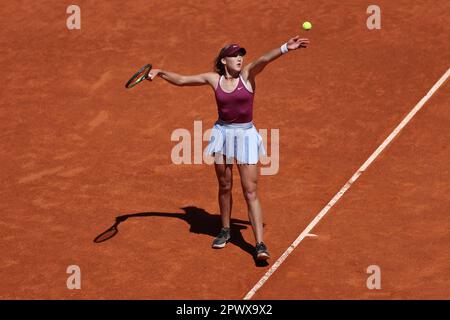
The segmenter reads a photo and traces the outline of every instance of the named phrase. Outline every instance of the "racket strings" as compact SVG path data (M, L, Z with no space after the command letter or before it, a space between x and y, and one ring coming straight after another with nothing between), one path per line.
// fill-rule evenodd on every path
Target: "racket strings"
M136 85L140 82L146 79L147 79L149 73L152 67L152 65L150 64L148 64L142 68L135 74L132 77L127 83L125 86L127 87L125 88L130 88Z

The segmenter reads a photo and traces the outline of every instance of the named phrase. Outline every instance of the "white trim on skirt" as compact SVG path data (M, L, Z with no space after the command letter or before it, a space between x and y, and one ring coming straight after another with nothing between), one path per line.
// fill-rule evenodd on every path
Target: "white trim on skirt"
M226 155L226 163L233 163L233 157L238 164L257 164L260 155L266 155L266 153L262 138L252 122L244 123L227 123L219 119L215 123L212 129L208 145L205 150L205 154L211 156L215 156L215 163L223 163L223 159L222 155Z

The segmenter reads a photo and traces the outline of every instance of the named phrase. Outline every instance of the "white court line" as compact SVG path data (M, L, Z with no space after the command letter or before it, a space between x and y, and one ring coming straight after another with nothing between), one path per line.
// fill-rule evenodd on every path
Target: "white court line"
M245 296L243 300L248 300L252 298L255 293L261 288L270 277L280 266L285 260L318 223L336 203L359 177L371 164L386 147L398 134L424 105L429 99L446 80L450 75L450 67L445 74L440 79L409 113L394 130L365 162L354 174L321 211L318 214L281 256L255 285Z

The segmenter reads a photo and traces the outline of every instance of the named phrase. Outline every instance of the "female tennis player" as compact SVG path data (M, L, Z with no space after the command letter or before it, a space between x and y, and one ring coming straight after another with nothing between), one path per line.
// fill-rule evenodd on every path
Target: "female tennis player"
M243 193L247 204L249 218L252 225L256 242L255 259L260 260L266 260L270 258L269 252L263 241L263 222L261 208L257 193L258 173L257 164L260 155L265 155L265 150L261 138L253 123L253 103L256 85L255 78L267 65L289 51L307 47L310 40L296 36L278 48L272 50L244 67L243 61L247 50L236 44L230 44L221 49L215 60L214 71L196 75L187 76L159 69L154 69L149 72L148 80L153 80L157 75L172 84L179 86L210 85L215 93L218 110L218 119L212 129L211 137L205 153L213 156L216 174L218 181L218 199L222 223L222 228L212 244L212 248L223 248L230 239L230 219L232 206L233 164L235 159L240 176Z

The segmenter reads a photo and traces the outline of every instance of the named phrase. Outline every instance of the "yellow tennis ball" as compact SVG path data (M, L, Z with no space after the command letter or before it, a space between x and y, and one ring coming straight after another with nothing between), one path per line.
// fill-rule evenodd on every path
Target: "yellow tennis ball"
M302 29L309 30L312 28L312 24L309 22L304 22L302 26L304 28Z

